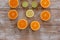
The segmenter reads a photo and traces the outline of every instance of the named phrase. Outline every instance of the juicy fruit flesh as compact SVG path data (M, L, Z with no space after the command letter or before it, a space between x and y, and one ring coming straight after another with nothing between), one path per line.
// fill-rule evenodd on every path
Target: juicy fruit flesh
M16 8L17 7L19 3L18 4L18 0L10 0L9 3L10 7L12 8Z
M27 21L23 19L21 20L19 20L18 23L18 28L21 29L25 29L27 26Z
M50 1L48 0L41 0L41 2L40 3L43 8L45 8L49 7L50 3Z
M41 19L45 21L49 20L50 18L50 13L47 11L43 11L40 16L41 16Z
M8 14L8 17L11 19L16 19L18 15L17 11L15 10L10 10Z
M39 30L40 26L39 22L35 21L34 20L31 24L31 29L35 31L38 30Z

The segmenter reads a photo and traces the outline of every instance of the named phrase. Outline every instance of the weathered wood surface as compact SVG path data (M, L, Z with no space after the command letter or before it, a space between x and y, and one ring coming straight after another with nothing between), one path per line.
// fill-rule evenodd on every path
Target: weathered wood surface
M0 0L0 40L60 40L60 0L51 0L51 6L50 7L46 9L42 9L40 6L36 9L33 9L35 13L34 17L29 19L29 17L28 19L25 15L25 11L28 9L23 9L21 6L21 2L19 6L17 6L19 7L15 9L17 10L19 15L17 19L13 21L9 20L8 15L7 17L8 12L10 9L8 5L8 1L10 0ZM33 32L28 25L28 28L24 30L20 30L18 29L16 24L19 19L23 19L21 18L27 19L29 23L34 20L36 20L40 22L41 23L41 27L39 31ZM44 10L48 10L51 14L51 19L47 22L43 22L43 21L39 19L39 14ZM26 0L30 3L33 1L31 0ZM31 5L29 5L29 9L31 9ZM21 1L22 3L22 0L19 0L19 3ZM35 0L38 2L39 2L39 0Z

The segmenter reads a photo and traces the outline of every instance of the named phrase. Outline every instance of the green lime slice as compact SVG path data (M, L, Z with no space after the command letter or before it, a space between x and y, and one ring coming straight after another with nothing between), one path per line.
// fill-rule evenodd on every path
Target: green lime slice
M29 17L33 17L34 15L34 11L32 10L27 10L26 12L26 16Z
M38 3L35 1L32 2L32 7L35 8L38 6Z
M22 3L22 7L26 7L24 8L28 7L28 3L29 2L25 1Z

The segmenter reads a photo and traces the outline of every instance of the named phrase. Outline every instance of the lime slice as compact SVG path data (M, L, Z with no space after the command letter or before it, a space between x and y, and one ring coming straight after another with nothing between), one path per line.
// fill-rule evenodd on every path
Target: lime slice
M26 16L29 17L33 17L34 15L34 11L32 10L27 10L26 12Z
M35 1L32 2L32 7L35 8L38 6L38 3Z
M27 6L28 8L28 3L29 2L25 1L22 3L22 7L26 8Z

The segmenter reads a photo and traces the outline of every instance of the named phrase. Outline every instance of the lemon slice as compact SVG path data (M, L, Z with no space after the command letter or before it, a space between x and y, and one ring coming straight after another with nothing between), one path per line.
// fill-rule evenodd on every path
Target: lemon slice
M25 1L22 3L22 7L26 8L27 6L28 8L28 3L29 2Z
M26 12L26 16L29 17L33 17L34 15L34 11L32 10L27 10Z

